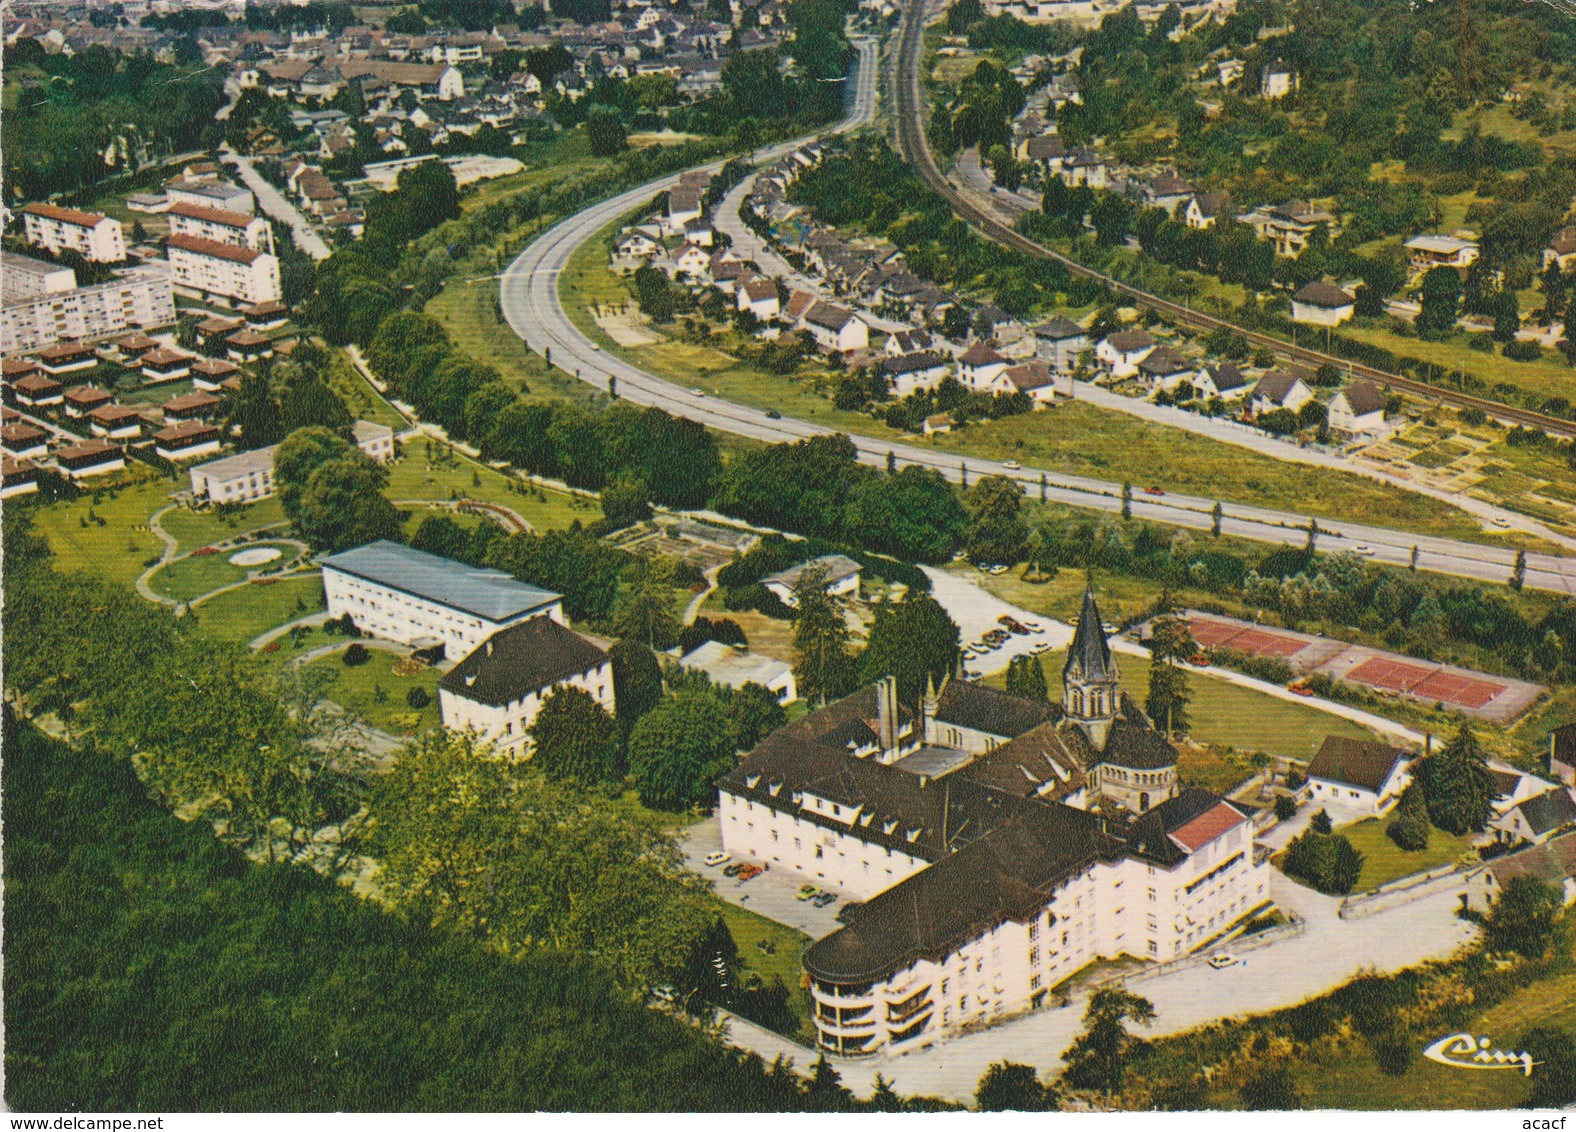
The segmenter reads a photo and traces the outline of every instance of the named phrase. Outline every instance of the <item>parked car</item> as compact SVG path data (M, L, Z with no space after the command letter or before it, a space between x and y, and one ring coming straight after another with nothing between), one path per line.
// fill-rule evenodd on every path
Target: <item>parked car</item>
M796 894L796 899L802 901L807 901L818 895L820 890L816 886L809 884L801 885Z
M1196 653L1188 658L1189 663L1197 667L1209 667L1211 662L1209 656L1203 653Z
M817 907L825 907L837 900L834 894L826 892L820 892L811 898L811 902Z
M738 879L742 882L750 880L761 874L763 870L760 866L752 864L748 864L743 866L738 875Z
M1313 690L1307 685L1299 681L1291 683L1287 687L1288 691L1300 696L1311 697L1314 695Z
M998 564L990 567L989 573L993 575L998 575L1006 573L1009 568L1005 565Z
M1236 957L1227 953L1212 955L1208 961L1208 965L1212 968L1219 970L1236 965L1239 961Z
M708 866L715 867L726 863L731 860L731 854L718 850L707 854L704 859L704 863Z
M1022 469L1020 463L1015 460L1009 460L1004 462L1004 468L1014 471Z
M963 674L966 681L971 682L976 682L983 679L983 673L976 671L972 672L966 672Z

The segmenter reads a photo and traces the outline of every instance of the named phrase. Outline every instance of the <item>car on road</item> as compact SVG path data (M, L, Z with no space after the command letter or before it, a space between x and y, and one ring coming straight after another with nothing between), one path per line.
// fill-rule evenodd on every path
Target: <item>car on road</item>
M1003 465L1006 469L1015 471L1021 469L1020 463L1014 460L1007 460Z
M1490 519L1493 526L1501 528L1507 528L1511 525L1506 518L1499 516L1495 516Z
M772 409L765 410L765 415L767 419L776 420L782 420L782 415L778 410Z
M1236 957L1227 953L1212 955L1208 961L1208 965L1212 968L1218 970L1237 965L1239 961Z
M741 862L737 862L724 869L724 875L731 878L736 877L748 866Z
M1211 662L1209 656L1203 653L1196 653L1188 658L1188 662L1195 667L1209 667Z
M603 348L598 344L593 342L588 344L591 350L600 352Z
M693 387L688 391L693 395L699 397L703 397L706 395L703 389L697 387Z
M811 903L819 908L823 908L836 901L836 895L826 892L820 892L811 899Z
M717 850L707 854L704 859L704 863L708 866L713 867L719 866L726 863L731 860L731 854L721 850Z
M1375 552L1373 548L1366 544L1358 544L1352 548L1352 552L1357 555L1366 557L1373 556Z
M742 882L748 881L761 874L763 870L760 866L752 864L748 864L743 866L738 875L738 879Z
M1144 489L1144 493L1153 496L1160 496L1166 494L1164 490L1157 486L1149 486Z
M821 891L815 886L810 884L806 884L801 886L796 892L796 899L800 901L807 901L818 895Z

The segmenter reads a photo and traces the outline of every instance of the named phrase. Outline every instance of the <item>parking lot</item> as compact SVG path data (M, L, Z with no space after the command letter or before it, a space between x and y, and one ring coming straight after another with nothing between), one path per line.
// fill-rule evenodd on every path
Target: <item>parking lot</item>
M721 834L718 819L714 816L688 828L681 838L680 844L688 866L695 872L713 881L718 896L738 906L805 933L817 940L840 927L836 917L843 903L842 894L834 892L838 899L825 907L818 908L809 901L798 901L796 893L809 879L780 865L746 881L725 877L722 867L706 866L704 860L707 854L721 849ZM730 863L753 860L747 857L735 857ZM817 887L829 892L823 882L816 881Z
M1024 623L1036 623L1042 631L1025 635L1010 635L1000 647L964 661L966 672L990 675L1005 670L1013 657L1032 654L1035 647L1043 646L1047 652L1066 648L1072 637L1072 627L1020 608L996 597L968 578L932 568L924 568L932 583L932 595L947 611L959 628L962 643L968 645L979 641L983 633L1002 628L999 618L1005 615Z

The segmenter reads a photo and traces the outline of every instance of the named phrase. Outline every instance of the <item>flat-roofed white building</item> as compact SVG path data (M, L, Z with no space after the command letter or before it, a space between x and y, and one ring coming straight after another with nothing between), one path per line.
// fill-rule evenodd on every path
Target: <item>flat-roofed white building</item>
M249 190L230 181L218 179L180 180L169 182L166 187L166 198L171 210L181 203L245 214L255 213L255 202L252 194Z
M7 303L46 294L56 294L73 290L76 286L76 275L71 268L6 251L0 251L0 301Z
M47 290L14 299L8 297L0 308L0 351L8 353L42 349L64 340L93 341L121 334L130 329L151 329L172 324L177 320L169 268L160 262L148 262L121 269L106 283L60 290ZM10 287L9 264L0 265ZM60 280L50 275L50 286L57 286Z
M167 213L171 233L194 236L206 240L274 254L271 226L265 217L205 206L182 201L172 205Z
M1409 254L1414 272L1423 272L1435 266L1465 268L1477 261L1480 255L1480 246L1476 240L1462 237L1431 234L1423 234L1407 240L1404 245Z
M127 257L121 222L101 213L89 212L40 202L25 205L19 210L23 218L23 231L27 242L57 255L64 250L75 250L90 262L119 263Z
M357 626L371 635L416 647L442 645L447 659L460 660L499 630L538 616L563 623L562 596L519 581L503 571L471 566L381 539L321 560L329 615L339 617L348 614Z
M368 456L379 463L386 463L394 458L394 431L389 427L362 420L356 420L352 427L353 438L358 448Z
M759 684L775 695L781 703L790 703L797 699L796 684L791 666L780 660L716 641L708 641L683 656L679 662L681 666L705 672L713 683L736 689L747 683Z
M280 272L277 258L269 253L189 235L176 234L169 237L166 243L174 285L207 296L218 296L252 304L274 302L281 298Z
M534 616L491 635L438 681L441 720L448 729L473 732L508 757L523 757L533 746L528 733L544 702L557 688L576 688L590 695L610 716L615 710L613 681L607 652L596 642L548 617Z
M271 497L276 491L273 474L277 444L244 452L193 467L189 472L193 496L217 504L248 503ZM366 421L355 421L352 434L359 449L373 460L383 463L394 457L394 435L392 429Z

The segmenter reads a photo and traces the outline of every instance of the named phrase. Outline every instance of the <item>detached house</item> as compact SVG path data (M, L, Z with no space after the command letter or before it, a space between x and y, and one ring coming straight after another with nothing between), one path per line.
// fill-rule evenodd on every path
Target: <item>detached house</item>
M828 302L816 302L807 310L800 324L811 333L818 346L829 352L847 353L868 348L868 326L859 315L848 309Z
M1293 321L1300 323L1327 326L1338 326L1353 317L1356 299L1338 286L1316 280L1305 285L1294 294L1291 305Z
M1213 227L1221 216L1229 215L1231 206L1228 194L1222 192L1197 193L1187 200L1181 211L1181 218L1186 226L1191 229L1207 229Z
M963 384L976 391L984 391L1009 367L1010 361L994 349L981 342L976 342L959 356L958 361L960 376Z
M998 390L1010 393L1023 393L1030 397L1036 409L1049 407L1058 395L1068 398L1073 397L1073 383L1070 375L1054 371L1042 361L1032 361L1008 367L997 379L992 391Z
M780 303L776 282L763 276L752 276L747 279L741 279L736 287L735 293L737 310L750 311L757 319L764 320L775 318L780 312Z
M1074 321L1062 316L1056 316L1033 329L1037 357L1059 372L1068 373L1075 369L1082 354L1092 346L1088 333Z
M1239 399L1247 394L1251 386L1249 380L1235 364L1228 362L1207 364L1202 366L1193 378L1193 385L1196 395L1205 399L1218 397L1226 401Z
M879 369L893 395L902 398L922 389L935 389L948 374L950 367L944 358L934 353L926 351L885 358L879 363Z
M1298 377L1279 369L1271 369L1262 375L1251 394L1250 408L1255 416L1281 409L1296 412L1313 397L1311 389Z
M1195 372L1195 366L1174 348L1168 345L1160 345L1150 351L1138 362L1137 375L1147 388L1170 391L1184 385L1191 385Z
M1095 351L1096 360L1116 379L1128 378L1137 374L1139 364L1156 346L1154 340L1142 330L1135 329L1113 333L1098 344Z
M1410 755L1404 750L1386 744L1331 735L1326 738L1307 769L1311 799L1315 805L1330 805L1368 815L1381 815L1397 802L1410 781Z
M1358 381L1338 391L1328 404L1328 424L1331 429L1355 436L1372 436L1389 431L1385 419L1386 396L1372 381Z
M1554 236L1542 253L1542 267L1544 271L1556 263L1563 272L1576 268L1576 225L1561 228Z

